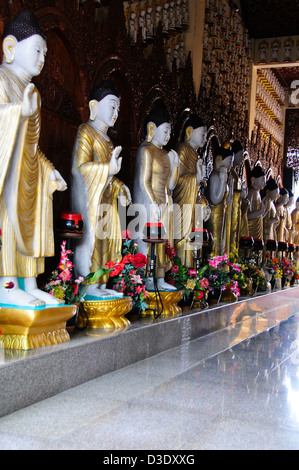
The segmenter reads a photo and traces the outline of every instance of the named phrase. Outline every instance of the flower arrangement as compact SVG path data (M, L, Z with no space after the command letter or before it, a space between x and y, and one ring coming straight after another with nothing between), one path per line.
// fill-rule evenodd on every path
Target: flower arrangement
M297 271L295 267L291 261L285 258L282 258L280 262L280 264L282 272L283 277L290 281L293 278Z
M266 252L265 257L265 268L271 276L271 281L275 281L275 279L283 278L282 277L283 273L281 268L280 261L277 257L275 257L271 258L270 254Z
M171 269L166 273L166 280L169 284L174 286L179 290L184 290L184 293L187 298L190 296L190 293L196 291L197 293L197 298L201 298L203 296L203 292L208 289L209 283L207 278L203 277L204 273L206 269L206 266L202 267L199 271L185 267L182 263L180 257L176 253L175 248L171 247L169 242L167 239L166 244L166 254L168 255L172 265Z
M104 275L110 273L112 269L100 267L96 272L90 274L85 277L80 276L74 280L73 277L73 264L68 257L72 254L72 251L66 249L66 241L63 241L61 245L61 252L59 265L56 270L52 272L52 276L48 283L45 285L44 290L55 297L63 301L69 305L79 303L83 298L89 284L94 283Z
M205 273L209 282L209 290L213 290L216 289L222 291L226 290L226 286L230 283L229 268L229 261L226 253L225 255L219 256L215 256L207 261L208 263L206 273Z
M125 239L123 236L122 252L122 258L120 262L114 262L112 261L106 264L107 268L111 269L110 274L110 280L113 289L123 293L126 296L132 297L134 307L143 310L147 309L146 298L148 295L142 278L140 274L138 274L138 270L146 266L148 261L146 256L140 253L137 253L137 243L130 238L130 233L126 232Z

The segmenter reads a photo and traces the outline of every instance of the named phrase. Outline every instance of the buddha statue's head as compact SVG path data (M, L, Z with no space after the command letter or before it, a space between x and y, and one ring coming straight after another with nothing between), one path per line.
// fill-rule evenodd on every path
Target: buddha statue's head
M244 150L239 140L236 140L232 143L231 148L232 149L234 156L234 166L240 166L244 159Z
M185 141L189 142L190 145L195 149L197 149L204 146L207 140L207 129L204 123L198 115L194 114L187 119L185 126Z
M118 91L115 87L113 81L109 80L102 80L92 91L90 97L89 105L90 115L90 120L92 121L101 123L104 127L106 129L113 127L118 117L119 110L120 104L120 96Z
M256 190L261 190L265 187L266 181L266 176L264 171L260 165L255 165L253 169L251 171L249 177L250 182L249 186Z
M39 75L44 65L47 50L46 35L43 30L39 27L38 22L34 14L27 9L18 13L14 19L5 26L2 38L2 44L4 63L13 68L16 74L24 74L30 78Z
M265 189L266 198L267 196L271 201L275 201L278 199L279 195L279 188L278 184L275 180L275 179L271 177L267 181L264 189Z
M285 188L280 188L279 193L278 203L283 206L284 206L288 203L289 199L289 193L287 189Z
M288 190L289 194L289 200L287 204L287 207L291 207L293 206L295 201L295 197L293 192L292 190Z
M152 143L156 146L160 148L164 146L169 142L171 134L171 121L169 116L167 112L161 107L157 107L152 111L148 115L145 123L146 129L146 141Z
M214 153L214 167L216 170L220 170L221 168L225 168L229 171L232 167L234 159L234 156L232 150L227 148L220 147L219 146Z

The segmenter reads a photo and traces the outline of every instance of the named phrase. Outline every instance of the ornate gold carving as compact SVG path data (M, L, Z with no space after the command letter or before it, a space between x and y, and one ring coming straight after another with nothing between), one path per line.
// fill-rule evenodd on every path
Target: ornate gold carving
M70 337L65 327L67 322L76 312L77 307L73 305L62 305L64 306L44 307L36 308L0 307L0 323L3 335L0 335L0 340L6 349L18 349L27 350L55 344L68 341Z
M183 291L160 291L160 295L163 306L162 316L177 314L181 313L182 309L178 306L178 302L183 298ZM150 314L154 314L155 309L157 309L157 300L155 292L149 292L146 301L148 308L142 312L143 315ZM158 299L160 312L162 310L162 306L160 301Z
M122 297L122 298L106 300L90 301L85 301L81 303L77 320L77 324L79 328L84 326L86 322L85 313L88 318L88 328L118 328L130 325L130 322L124 315L132 310L133 306L133 302L131 298L127 297Z

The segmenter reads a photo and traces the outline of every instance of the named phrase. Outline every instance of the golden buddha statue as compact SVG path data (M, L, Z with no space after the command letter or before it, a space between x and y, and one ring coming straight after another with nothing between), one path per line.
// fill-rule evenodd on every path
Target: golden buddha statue
M60 303L56 298L37 288L37 276L44 271L44 257L54 256L53 218L52 199L54 190L64 191L67 186L60 174L46 158L39 148L41 99L38 91L31 82L32 78L39 75L44 65L47 49L46 36L39 26L36 18L33 13L25 10L20 12L5 28L2 36L3 62L0 67L1 135L0 165L1 169L0 186L0 226L2 230L2 248L0 252L0 302L4 304L35 307L47 304L55 304ZM6 289L7 282L13 283L13 289ZM20 278L23 278L23 288L21 288Z
M184 141L178 146L178 154L180 158L180 166L178 182L173 193L174 203L179 205L179 217L176 221L176 225L180 230L179 236L175 246L177 254L185 266L192 268L194 260L192 253L193 249L189 243L189 236L193 228L203 228L203 224L210 216L210 208L207 200L200 190L200 184L205 176L205 168L198 154L198 149L203 147L206 141L207 131L206 127L200 117L196 115L191 115L187 120L184 129Z
M266 181L265 173L260 165L256 165L251 171L249 177L248 197L249 203L249 207L247 215L248 221L248 226L249 236L259 239L263 239L263 218L265 210L264 204L262 201L260 191L264 188Z
M107 133L108 129L114 125L118 115L120 103L119 94L111 80L105 80L93 89L89 103L90 119L79 127L73 151L72 176L72 206L73 210L82 214L85 228L84 235L76 246L74 256L74 264L78 275L85 276L111 261L118 261L121 257L121 246L122 242L120 221L118 211L118 199L123 206L131 203L131 197L129 189L115 175L120 171L122 159L119 155L122 148L119 146L115 148ZM106 288L107 276L103 276L97 283L89 285L86 294L99 298L115 297L121 294Z
M294 210L291 212L292 226L292 243L296 244L294 245L299 245L299 198L297 198L296 202L296 206Z
M276 230L276 240L279 242L286 242L286 231L287 213L286 206L289 200L289 194L287 189L285 188L280 188L280 194L275 204L278 218L279 220Z
M272 240L276 239L276 228L278 224L279 220L277 214L275 203L279 195L279 188L277 183L274 178L270 177L267 181L265 186L263 190L263 194L262 201L265 207L265 210L263 220L263 241Z
M229 191L229 195L227 204L226 229L226 244L227 254L234 251L238 246L242 228L242 203L247 194L247 187L239 174L244 160L244 150L239 140L235 140L231 145L231 150L234 156L232 168L230 170L228 179L230 188Z
M208 199L210 203L211 211L211 216L208 222L208 228L213 236L213 247L211 256L215 256L222 255L225 248L226 240L226 216L227 200L229 192L228 181L229 172L232 167L234 157L231 149L221 148L219 147L214 150L214 166L208 181Z
M144 209L144 222L140 228L142 232L144 223L162 223L166 231L165 238L169 240L170 245L173 246L173 233L172 192L175 187L178 180L179 170L179 158L176 152L173 150L168 151L163 148L169 141L171 133L171 125L169 115L161 108L155 108L147 117L145 124L146 126L146 138L139 148L137 153L135 179L134 184L134 203ZM174 288L164 280L165 274L170 268L170 264L168 256L166 255L164 242L156 245L156 270L155 274L159 289L164 290L174 290ZM137 239L139 251L149 257L149 244L143 241L142 233ZM146 283L148 290L152 290L153 286L153 278L147 278Z

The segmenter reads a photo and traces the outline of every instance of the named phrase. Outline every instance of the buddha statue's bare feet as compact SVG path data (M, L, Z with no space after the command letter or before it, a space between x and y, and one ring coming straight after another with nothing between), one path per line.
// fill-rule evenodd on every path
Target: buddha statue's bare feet
M44 301L30 294L19 288L16 284L13 288L6 288L3 286L0 287L0 301L2 304L6 304L14 306L33 307L38 307L46 305Z
M64 305L65 302L62 300L57 298L52 295L37 288L35 288L33 289L27 292L27 293L33 296L42 301L46 304L53 305Z
M109 289L107 289L105 284L92 284L87 288L86 292L86 295L88 295L96 297L103 298L107 299L117 297L123 297L123 294L115 290Z

